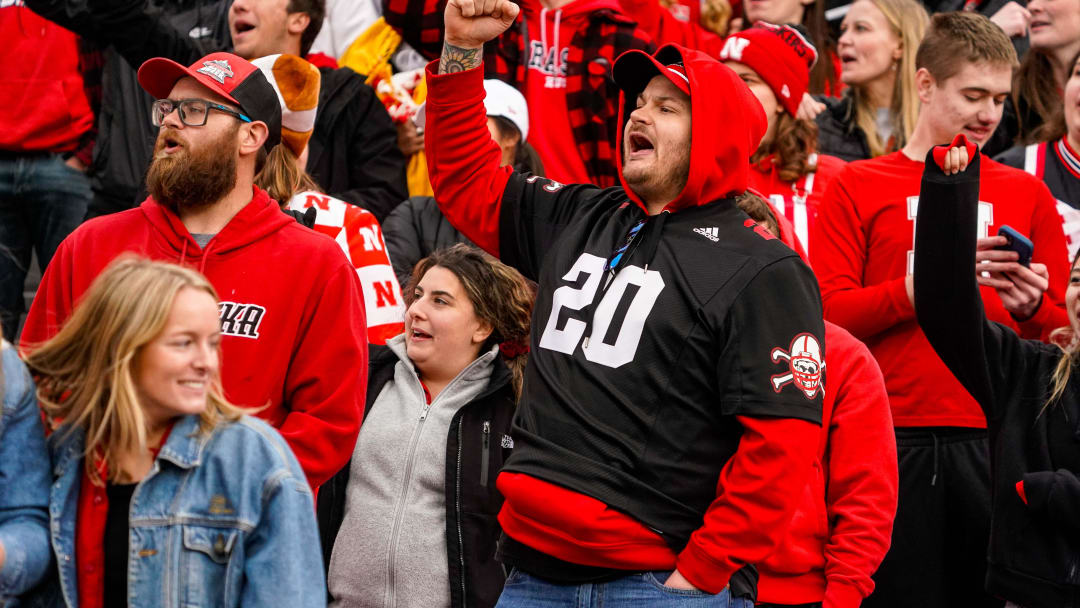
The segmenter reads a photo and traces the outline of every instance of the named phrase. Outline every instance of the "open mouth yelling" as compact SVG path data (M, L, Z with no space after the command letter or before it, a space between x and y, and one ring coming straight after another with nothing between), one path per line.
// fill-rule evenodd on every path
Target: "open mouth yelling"
M628 150L630 159L636 159L645 157L654 153L655 149L653 143L649 137L642 133L638 132L632 132L628 138Z
M237 18L233 25L233 33L234 37L240 37L254 30L256 27L253 23L243 18Z

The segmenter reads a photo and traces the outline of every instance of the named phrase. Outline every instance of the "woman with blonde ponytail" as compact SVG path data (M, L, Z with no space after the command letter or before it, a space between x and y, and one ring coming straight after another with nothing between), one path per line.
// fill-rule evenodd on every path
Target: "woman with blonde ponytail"
M134 606L322 606L318 542L312 494L300 465L277 430L226 401L220 382L220 326L217 294L205 277L182 266L122 256L97 277L59 333L29 354L25 362L38 381L37 398L54 430L48 443L54 477L50 494L51 540L59 578L41 590L63 596L58 605L71 607Z
M370 361L365 419L350 464L320 490L318 509L332 607L382 605L385 597L394 597L398 605L436 608L455 606L494 607L503 586L504 571L495 558L495 546L501 530L495 518L503 501L495 486L496 475L515 444L509 434L528 352L532 294L520 274L475 248L460 244L431 254L416 266L407 289L406 332L388 341L386 347L374 347Z
M1045 266L1030 262L1030 269L1022 268L1015 251L997 251L995 261L977 265L975 260L980 184L980 153L975 145L956 141L951 149L941 146L928 155L922 184L915 242L915 308L920 326L936 352L985 413L989 433L992 494L992 518L986 588L990 594L1009 601L1009 606L1040 608L1073 606L1080 595L1080 581L1075 574L1080 551L1080 385L1076 376L1080 330L1080 258L1074 258L1065 298L1069 326L1054 331L1052 343L1021 339L1009 328L986 320L972 267L990 272L977 282L994 286L1002 297L1019 297L1022 290L1037 299L1048 284ZM998 245L1004 245L1005 237L996 237ZM1024 277L1036 276L1033 284Z

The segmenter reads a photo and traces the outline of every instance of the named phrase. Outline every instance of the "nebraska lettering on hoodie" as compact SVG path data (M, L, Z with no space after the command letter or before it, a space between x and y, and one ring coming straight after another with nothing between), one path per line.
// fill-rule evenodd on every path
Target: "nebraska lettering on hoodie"
M942 426L987 428L982 410L935 353L915 320L915 311L906 294L905 278L914 268L914 226L919 203L919 187L925 165L897 152L874 159L850 163L831 183L822 202L812 241L811 260L820 282L826 317L851 332L868 346L884 372L896 427ZM1053 329L1068 324L1063 308L1063 292L1069 270L1064 236L1053 198L1042 182L1024 173L987 159L982 162L979 236L994 235L1001 225L1009 225L1034 241L1033 261L1046 264L1049 271L1049 288L1034 318L1019 324L1007 313L993 287L981 287L987 317L1010 327L1025 337L1038 338Z
M312 487L316 487L343 467L350 457L359 429L366 385L367 354L364 304L355 270L332 240L303 227L281 212L277 203L255 186L252 200L202 250L175 214L149 197L137 208L87 221L62 242L45 274L26 321L22 337L24 350L53 337L97 275L120 254L131 253L192 267L205 274L218 292L222 331L222 379L227 399L244 407L265 407L256 414L278 429L296 455Z
M497 482L506 499L499 521L514 541L573 565L630 570L677 567L695 586L716 594L730 581L738 593L754 594L752 564L770 555L783 535L805 482L819 438L822 396L813 371L792 385L795 374L819 368L825 341L819 298L811 272L796 254L747 218L730 197L746 189L747 159L764 130L765 119L756 100L734 73L701 53L668 46L656 54L665 64L683 60L691 96L705 103L691 103L694 138L687 186L663 213L648 217L643 202L627 187L566 186L499 167L499 149L484 132L482 68L439 76L436 63L428 64L428 159L435 195L448 219L475 242L539 283L525 387L513 433L515 448ZM644 226L616 272L604 269L633 227ZM745 120L722 129L722 116L746 116ZM621 123L634 106L620 95ZM590 511L574 510L588 502Z

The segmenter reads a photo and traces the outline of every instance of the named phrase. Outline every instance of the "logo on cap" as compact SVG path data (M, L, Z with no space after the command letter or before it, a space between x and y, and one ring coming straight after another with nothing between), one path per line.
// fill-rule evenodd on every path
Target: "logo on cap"
M202 62L204 66L196 71L199 73L205 74L224 85L225 79L235 77L232 69L227 60L210 60Z

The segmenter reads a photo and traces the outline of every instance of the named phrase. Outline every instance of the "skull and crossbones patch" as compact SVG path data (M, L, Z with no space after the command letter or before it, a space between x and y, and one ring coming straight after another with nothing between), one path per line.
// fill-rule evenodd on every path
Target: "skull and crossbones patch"
M824 365L822 361L820 345L816 337L809 333L801 333L796 336L787 350L777 347L773 348L771 352L771 359L774 363L778 363L782 360L788 364L788 372L772 375L770 379L773 390L778 393L788 384L794 384L797 389L803 392L808 399L814 399L821 388L821 382Z

